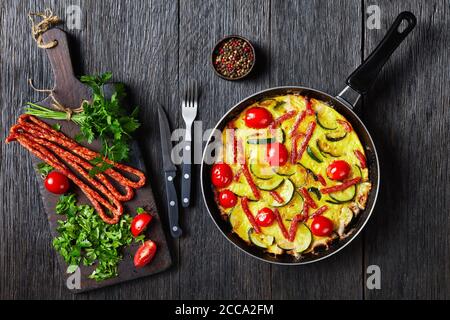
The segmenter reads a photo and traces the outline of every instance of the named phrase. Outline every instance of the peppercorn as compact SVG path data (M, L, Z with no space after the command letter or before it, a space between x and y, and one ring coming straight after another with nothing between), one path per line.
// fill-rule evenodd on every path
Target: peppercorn
M239 38L231 38L223 41L215 48L213 55L213 64L217 72L223 76L232 79L240 78L248 73L253 66L255 57L254 56L253 50L249 42Z

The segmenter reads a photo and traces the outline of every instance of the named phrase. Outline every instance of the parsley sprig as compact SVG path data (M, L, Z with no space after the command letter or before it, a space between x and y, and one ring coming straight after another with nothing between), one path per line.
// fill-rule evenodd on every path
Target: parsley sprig
M50 172L54 170L54 168L50 165L44 162L42 162L37 164L37 169L42 178L45 178Z
M130 230L130 225L132 218L128 215L124 215L118 223L113 225L105 224L92 207L88 205L76 205L76 197L74 194L61 195L55 210L58 214L67 216L65 220L59 220L57 229L59 236L53 239L53 246L61 255L69 266L68 270L74 271L81 264L88 266L97 263L95 269L89 277L98 281L104 280L118 275L118 264L122 259L121 249L131 243L135 239L136 242L143 241L143 236L134 238Z

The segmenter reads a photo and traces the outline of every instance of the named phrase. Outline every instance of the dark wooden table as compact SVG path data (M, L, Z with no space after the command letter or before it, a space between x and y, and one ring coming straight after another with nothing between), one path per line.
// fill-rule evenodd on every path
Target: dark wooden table
M38 182L31 166L31 157L19 144L1 145L0 284L0 298L87 299L176 299L180 298L205 299L317 299L332 298L359 299L450 298L450 145L449 54L450 4L448 0L415 1L346 1L283 1L279 0L201 1L194 0L164 1L24 1L8 0L0 2L0 74L1 138L2 142L27 101L39 101L44 95L33 92L26 83L31 77L39 87L51 87L53 81L47 56L31 39L27 11L40 11L53 4L55 13L64 18L68 5L79 4L82 11L82 30L70 30L77 75L113 71L115 80L128 84L133 101L141 107L140 117L144 125L138 137L144 153L150 179L164 217L165 212L156 106L154 102L159 100L168 110L173 127L181 127L180 90L188 77L195 78L201 83L202 92L198 116L209 129L228 108L251 93L276 85L306 85L337 94L343 88L345 77L372 51L399 11L410 10L418 16L417 28L387 64L373 89L357 110L372 133L380 155L382 174L381 193L373 217L362 234L339 254L316 264L298 267L275 266L260 262L235 249L217 230L203 206L198 182L196 183L194 207L182 212L182 224L186 235L178 241L172 241L175 264L170 270L159 275L80 295L72 295L65 287L51 242L48 224L38 192ZM252 40L258 47L259 70L250 78L240 82L227 82L215 76L209 65L210 52L215 41L226 34L240 34ZM378 265L381 270L381 290L368 290L366 285L368 265ZM366 28L367 7L374 4L380 6L381 30Z

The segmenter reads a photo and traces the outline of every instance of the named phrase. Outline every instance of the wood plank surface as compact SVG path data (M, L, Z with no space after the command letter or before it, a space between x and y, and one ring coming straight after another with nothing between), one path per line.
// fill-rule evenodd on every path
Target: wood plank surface
M382 30L365 30L364 52L366 57L381 39L386 29L401 11L408 10L416 14L418 22L415 29L388 62L364 103L362 110L363 118L374 137L380 155L382 178L380 196L371 222L367 226L365 242L365 266L378 265L381 270L381 290L366 290L366 298L371 299L450 299L450 180L448 156L450 152L450 89L449 85L450 73L448 54L449 50L450 8L448 1L377 1L381 12Z
M265 72L254 75L252 79L235 82L226 81L216 76L210 64L210 56L215 43L225 35L238 34L251 39L257 47L264 51L269 49L269 1L264 0L218 1L213 0L203 1L201 7L196 0L180 1L180 58L179 62L180 88L190 76L200 81L202 91L199 106L198 119L202 120L204 128L212 128L229 108L247 96L269 86L269 75ZM187 235L180 243L180 296L184 298L197 299L207 298L234 299L270 298L270 265L258 261L241 252L223 237L209 216L201 196L199 172L198 166L194 180L196 201L195 206L184 212L182 220Z
M272 266L251 258L238 250L221 235L209 217L201 197L197 167L194 178L194 205L187 210L181 210L181 221L186 235L178 241L171 241L174 263L171 269L158 275L79 295L73 295L65 288L51 240L48 224L38 192L39 183L32 168L30 154L17 144L0 144L0 201L2 208L0 219L0 299L142 299L215 298L338 299L450 298L450 181L448 156L450 139L448 37L450 14L448 0L355 1L293 0L183 0L173 1L151 0L86 1L80 0L45 1L3 0L0 4L0 140L3 141L26 101L40 101L44 96L29 89L27 78L32 78L38 87L51 87L53 83L50 65L44 52L38 48L31 38L27 13L51 7L62 18L70 5L79 5L82 11L82 30L70 30L77 75L113 71L114 80L126 83L133 103L141 107L140 118L144 125L137 139L142 150L152 186L167 231L165 195L161 170L159 134L155 101L159 101L167 110L173 129L183 127L180 110L181 89L188 78L198 79L202 89L198 119L203 120L203 130L212 127L225 111L248 95L265 88L281 85L305 85L336 94L343 88L345 78L377 44L397 14L407 8L418 16L418 26L388 63L370 93L356 110L372 133L380 155L382 172L381 193L375 211L364 232L341 252L330 258L312 265L293 267ZM212 46L221 37L234 32L253 40L259 50L257 71L248 79L237 82L227 82L215 76L209 65ZM382 30L365 29L366 7L373 4L380 6ZM381 290L366 290L366 267L377 264L381 269Z
M271 52L269 62L272 86L287 85L297 85L310 87L336 94L345 86L344 82L346 77L360 62L360 48L361 42L360 35L361 13L360 3L355 1L328 1L272 1L271 30ZM296 267L274 266L272 270L272 294L275 299L358 299L362 297L362 244L360 236L345 249L331 257L314 264Z
M139 134L149 138L138 140L143 152L149 175L149 179L158 200L163 196L161 171L158 124L148 119L155 119L156 113L153 103L157 98L164 104L168 104L176 97L170 88L177 82L178 59L177 50L177 3L164 1L142 2L127 1L113 2L83 1L81 5L83 22L82 30L70 30L78 74L112 71L116 80L126 83L135 104L141 107L140 119L144 125ZM136 298L177 298L176 282L178 277L174 267L167 272L139 281L140 290L133 289L137 282L126 283L115 288L75 296L68 291L58 269L55 253L51 245L50 233L38 191L38 182L33 173L29 154L17 144L2 145L2 156L1 181L3 190L8 189L9 193L2 192L3 211L10 213L1 217L2 232L1 251L8 254L1 254L2 285L1 296L5 298ZM2 114L2 141L20 113L22 104L26 101L36 101L43 98L42 94L36 94L27 85L27 78L32 77L38 87L52 87L53 81L45 52L37 48L30 35L29 23L26 14L30 11L42 10L47 7L52 7L58 15L64 18L66 8L74 2L68 1L55 3L51 1L21 2L17 5L15 1L7 1L2 12L2 92L1 96ZM159 201L162 218L166 217L164 204ZM177 253L177 246L175 242L173 252ZM153 85L162 82L167 86ZM7 27L13 25L22 26L15 28Z

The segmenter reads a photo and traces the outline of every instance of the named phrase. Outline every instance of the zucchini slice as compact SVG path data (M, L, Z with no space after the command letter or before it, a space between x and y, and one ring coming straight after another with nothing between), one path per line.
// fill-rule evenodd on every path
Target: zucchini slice
M295 187L293 183L290 179L283 179L284 183L276 190L279 195L283 198L284 202L282 203L277 202L274 198L273 202L270 205L274 207L281 207L287 205L292 199L294 195L295 189Z
M249 237L248 235L251 228L251 225L248 219L243 211L242 207L240 205L234 209L230 214L228 219L233 231L234 232L245 241L249 242Z
M269 98L270 99L266 99L260 102L259 105L267 108L276 110L285 105L286 103L286 101Z
M295 239L291 242L286 239L282 238L283 239L277 239L277 246L285 250L292 250L296 252L296 253L300 253L306 250L310 245L312 240L312 236L310 231L305 224L302 223L298 225Z
M322 155L327 154L333 157L339 157L341 156L338 152L335 147L331 146L328 142L317 139L316 142L317 147Z
M357 188L356 185L354 185L342 191L334 192L335 193L330 193L329 196L332 200L338 203L344 203L352 201L354 198L355 197Z
M335 132L327 133L325 136L328 141L333 142L337 142L342 140L347 137L347 132L340 132L339 131Z
M253 144L257 145L262 144L268 144L276 142L284 143L285 141L285 133L283 129L281 128L277 128L279 129L276 129L273 136L269 136L265 134L254 138L250 138L247 140L247 144ZM268 134L272 131L268 130Z
M297 163L299 164L306 170L307 174L309 174L313 177L314 181L318 181L318 177L317 176L312 170L302 163L300 162Z
M363 180L363 176L362 171L359 165L355 165L352 167L356 167L355 173L356 172L358 173L354 175L356 176L354 177L360 177L361 179L362 180Z
M277 140L273 137L271 138L252 138L247 140L247 143L250 144L268 144L273 143Z
M262 190L269 191L273 190L277 188L283 183L284 179L284 178L280 176L274 175L271 179L267 180L256 180L255 183L258 188Z
M270 99L266 99L260 102L259 101L259 106L265 107L268 108L272 108L276 106L277 104L277 100L269 98Z
M345 206L341 209L341 210L339 214L339 221L342 221L345 227L347 227L353 219L354 215L351 209Z
M323 161L314 151L309 145L307 148L307 153L310 158L319 163L322 163Z
M256 200L250 186L246 183L233 182L229 187L229 190L235 194L240 197L246 197L251 200Z
M294 166L289 166L285 165L285 166L274 167L273 170L275 173L281 176L290 176L294 175L297 171L297 168Z
M273 107L275 110L280 108L286 104L286 101L277 101L275 105Z
M321 193L318 188L314 187L310 187L309 189L308 187L308 192L313 192L311 193L315 194L316 197L319 202L321 199Z
M260 164L253 163L248 167L250 167L250 171L251 171L253 175L260 179L266 180L270 179L275 176L275 172L271 169L271 167Z
M261 248L267 248L273 244L275 239L274 237L270 235L266 235L262 233L256 233L252 227L248 232L248 236L251 242L255 245Z
M325 120L319 116L320 115L316 112L315 114L317 123L320 127L326 130L336 130L337 128L337 126L333 127L333 125L328 122L325 122Z

